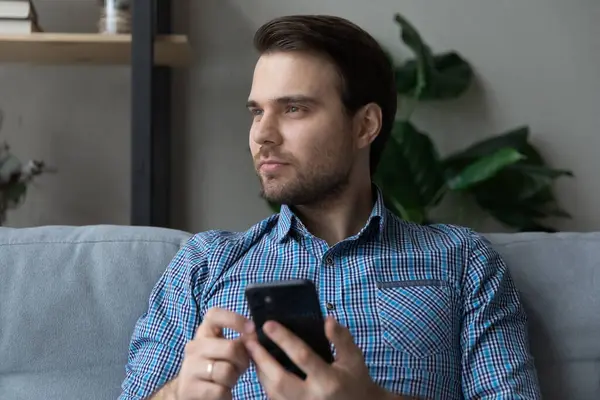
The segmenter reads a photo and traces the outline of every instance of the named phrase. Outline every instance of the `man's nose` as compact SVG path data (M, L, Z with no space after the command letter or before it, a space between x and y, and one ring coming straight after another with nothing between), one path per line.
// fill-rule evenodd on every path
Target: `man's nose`
M280 144L281 140L280 127L277 119L274 115L265 113L260 120L253 125L252 132L252 138L254 142L260 145L269 144Z

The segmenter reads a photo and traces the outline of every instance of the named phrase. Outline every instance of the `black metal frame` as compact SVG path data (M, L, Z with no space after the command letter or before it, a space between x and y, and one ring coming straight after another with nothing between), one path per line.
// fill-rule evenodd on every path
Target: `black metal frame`
M157 34L171 34L171 0L134 0L132 12L131 91L131 167L131 225L168 227L170 222L170 181L171 149L170 142L171 120L171 71L169 67L154 66L154 41Z

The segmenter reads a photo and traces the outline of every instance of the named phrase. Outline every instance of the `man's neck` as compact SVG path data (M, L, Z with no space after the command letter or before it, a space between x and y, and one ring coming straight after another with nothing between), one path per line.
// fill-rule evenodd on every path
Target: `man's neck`
M295 207L296 213L308 230L315 236L324 240L331 246L343 240L356 234L365 226L373 207L373 193L370 181L369 184L358 187L348 187L342 192L336 196L318 204Z

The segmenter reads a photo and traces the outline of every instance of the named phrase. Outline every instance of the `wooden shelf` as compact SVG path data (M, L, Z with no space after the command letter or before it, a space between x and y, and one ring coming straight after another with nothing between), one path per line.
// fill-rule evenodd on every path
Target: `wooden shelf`
M80 64L103 65L125 65L131 63L131 35L119 34L115 35L105 34L36 33L24 35L0 35L0 62L8 62L42 64ZM184 35L158 35L155 41L155 64L166 66L183 66L189 63L191 53L188 38Z

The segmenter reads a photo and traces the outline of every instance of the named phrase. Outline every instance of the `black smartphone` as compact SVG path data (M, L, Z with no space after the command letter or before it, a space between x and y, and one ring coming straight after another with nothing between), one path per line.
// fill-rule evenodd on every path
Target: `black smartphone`
M308 280L285 280L271 282L250 284L246 287L245 292L251 315L256 328L259 343L287 370L294 373L302 379L306 379L306 374L290 360L288 356L262 332L262 325L269 320L277 322L284 326L311 347L313 351L329 364L334 361L329 341L325 335L324 320L321 310L318 295L314 284Z

